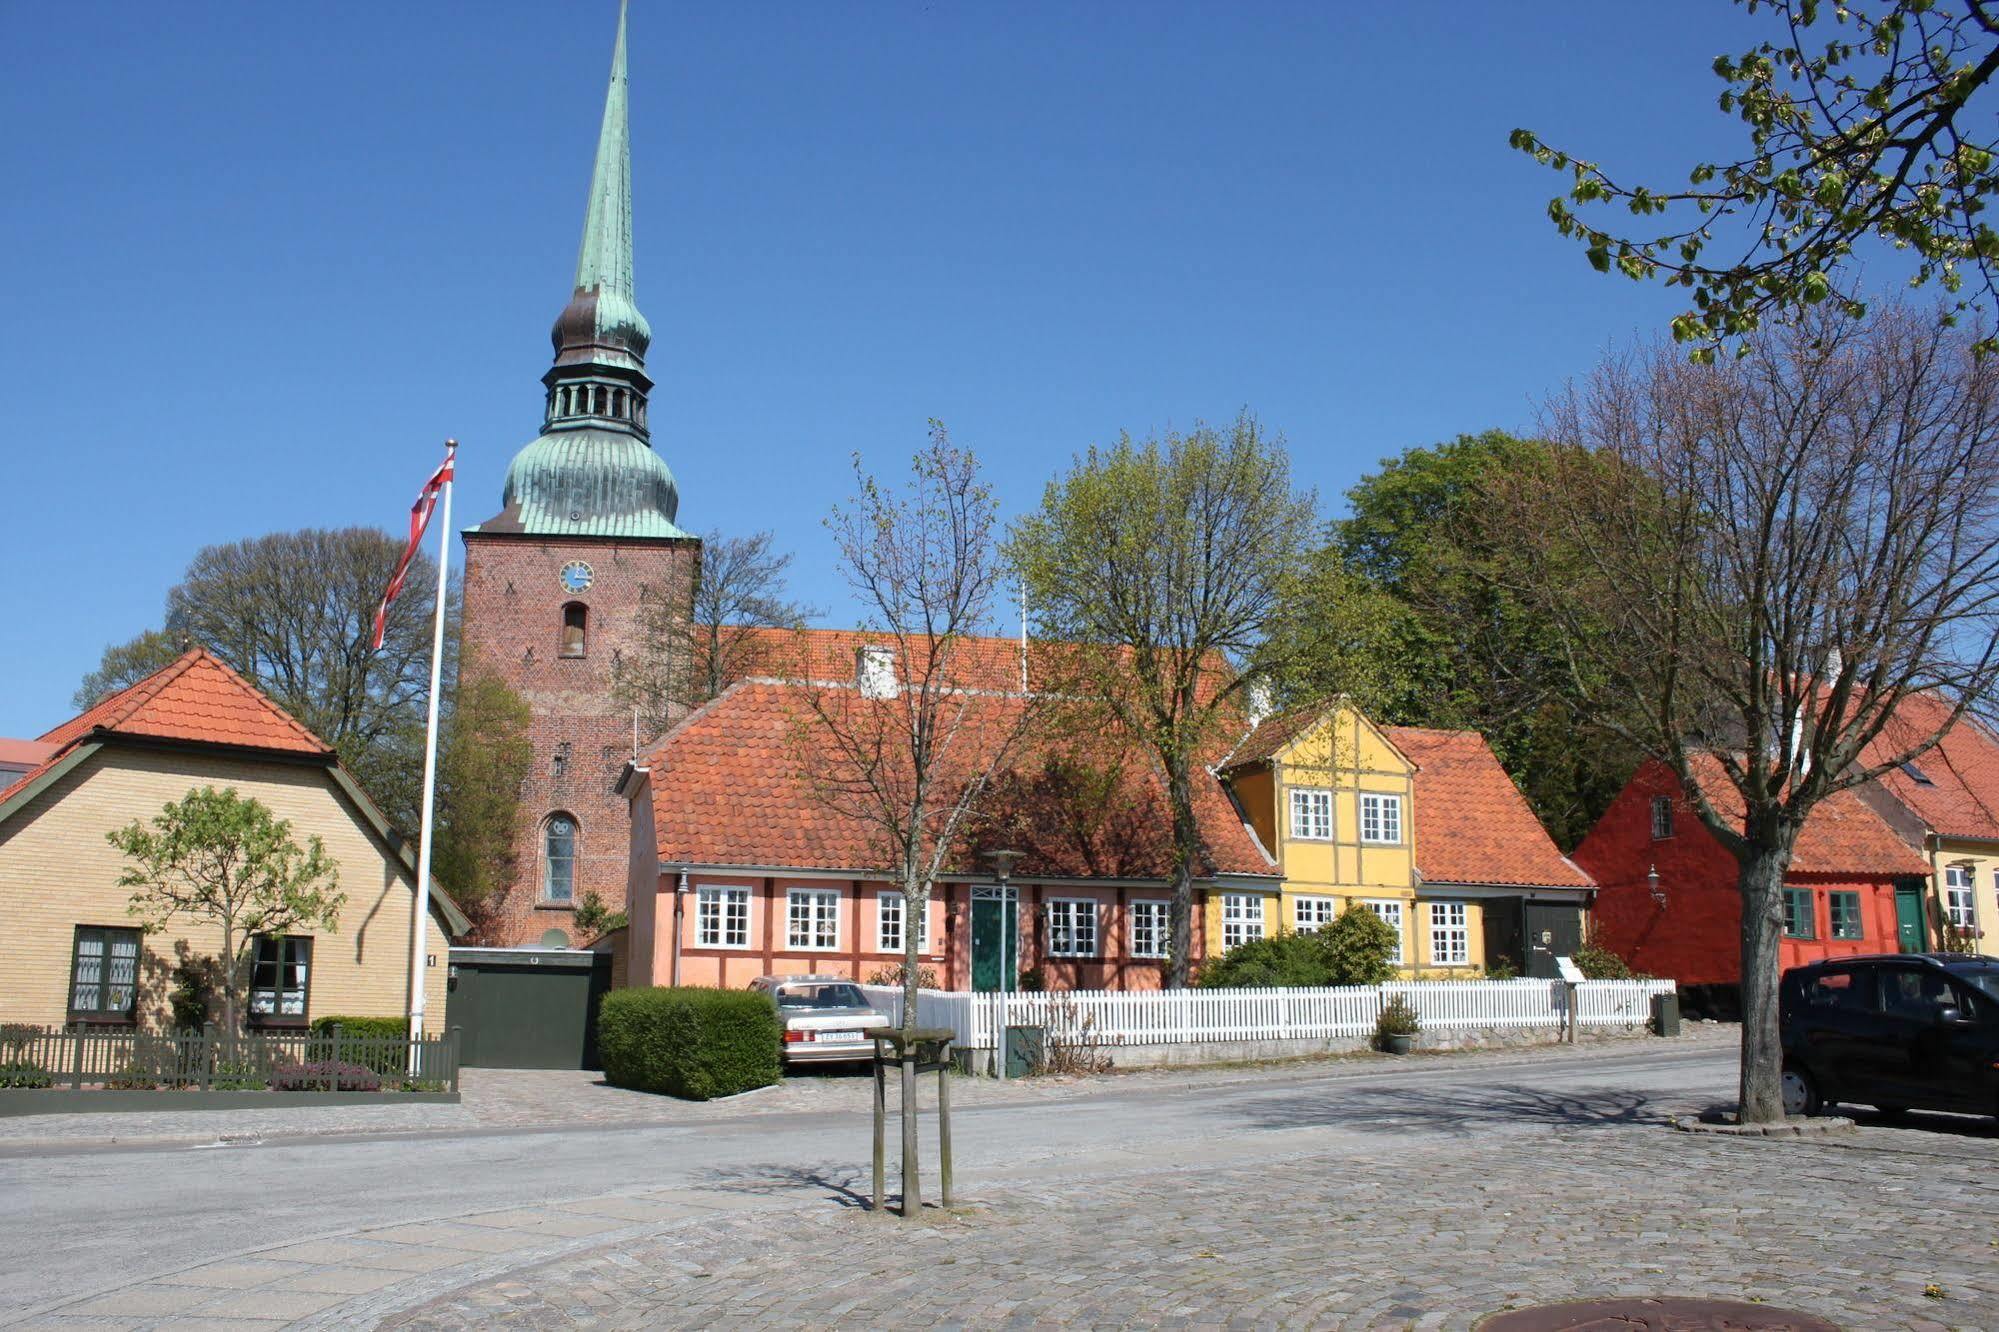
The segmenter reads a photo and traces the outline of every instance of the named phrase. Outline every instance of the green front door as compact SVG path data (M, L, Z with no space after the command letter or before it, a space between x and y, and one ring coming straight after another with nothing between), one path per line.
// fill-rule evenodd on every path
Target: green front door
M1926 952L1927 942L1923 918L1922 890L1919 884L1898 884L1896 888L1896 904L1899 950L1905 953Z
M995 896L975 896L972 905L972 989L978 992L993 992L1005 988L1016 988L1017 940L1017 912L1012 906Z

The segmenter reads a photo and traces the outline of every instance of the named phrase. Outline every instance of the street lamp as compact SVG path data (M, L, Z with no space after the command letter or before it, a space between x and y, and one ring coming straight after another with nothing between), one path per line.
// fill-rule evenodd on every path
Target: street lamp
M1018 933L1017 910L1010 881L1011 871L1026 853L1012 849L997 849L986 853L993 861L999 900L999 999L995 1005L994 1030L994 1060L995 1076L1002 1081L1006 1078L1006 1035L1007 997L1011 990L1016 959L1009 947L1010 927L1016 951Z
M1649 868L1646 880L1651 898L1658 908L1663 909L1666 905L1666 894L1662 886L1660 877L1655 864Z

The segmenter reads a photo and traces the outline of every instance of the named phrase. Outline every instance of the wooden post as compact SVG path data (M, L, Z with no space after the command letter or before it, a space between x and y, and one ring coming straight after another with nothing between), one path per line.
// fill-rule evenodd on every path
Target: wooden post
M74 1049L73 1053L72 1090L81 1090L85 1065L85 1045L86 1029L80 1022L72 1025Z
M456 1095L459 1091L462 1028L456 1024L449 1028L449 1038L447 1055L449 1070L450 1091Z
M950 1114L949 1077L949 1060L940 1056L937 1069L938 1079L938 1118L940 1181L940 1204L947 1209L953 1205L953 1159Z
M328 1091L338 1091L339 1064L341 1055L342 1037L341 1024L336 1023L331 1026L331 1054L328 1078Z
M873 1078L874 1082L873 1123L873 1211L880 1214L885 1208L885 1078L882 1057L882 1040L876 1037L874 1044Z

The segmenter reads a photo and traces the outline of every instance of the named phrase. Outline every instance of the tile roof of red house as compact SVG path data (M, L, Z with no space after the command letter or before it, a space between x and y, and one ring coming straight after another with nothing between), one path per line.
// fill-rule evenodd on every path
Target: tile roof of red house
M1968 715L1960 716L1935 746L1918 757L1908 767L1891 769L1878 780L1880 785L1940 836L1999 842L1999 740L1983 723ZM1871 765L1890 761L1950 724L1953 705L1944 697L1925 693L1905 697L1881 733L1863 752L1862 762Z
M1425 882L1575 888L1593 887L1591 878L1561 854L1481 733L1386 725L1380 730L1417 768L1414 784L1414 821L1417 870Z
M659 858L669 863L863 871L882 867L887 858L866 821L838 809L822 774L808 773L801 728L817 725L811 711L815 695L832 707L886 707L842 683L817 690L770 679L739 682L671 730L651 756L653 812ZM1063 877L1164 878L1172 864L1161 782L1153 765L1132 746L1107 745L1098 736L1081 751L1073 743L1031 742L997 783L981 828L950 864L956 873L986 873L979 849L1011 841L1027 853L1018 872ZM1220 782L1202 773L1195 793L1208 873L1276 877L1276 866L1255 839ZM1081 765L1098 796L1087 820L1037 818L1065 799L1064 783ZM1021 706L1020 696L983 693L966 698L997 735Z
M1853 790L1843 790L1823 799L1812 811L1798 833L1790 871L1805 874L1926 875L1931 867ZM1690 769L1711 807L1737 825L1744 819L1746 806L1718 756L1698 754L1691 757Z

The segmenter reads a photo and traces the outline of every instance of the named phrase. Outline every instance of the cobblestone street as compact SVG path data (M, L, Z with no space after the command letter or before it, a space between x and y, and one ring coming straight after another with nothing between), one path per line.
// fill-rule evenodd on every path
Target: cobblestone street
M477 1327L946 1326L1469 1328L1486 1313L1533 1304L1621 1294L1704 1294L1815 1312L1849 1329L1999 1327L1999 1278L1991 1180L1999 1153L1990 1139L1877 1127L1826 1140L1750 1141L1692 1137L1649 1126L1558 1130L1534 1137L1394 1144L1384 1155L1288 1156L1278 1134L1267 1164L1216 1170L1190 1168L978 1190L980 1204L913 1229L830 1200L806 1212L738 1214L519 1271L415 1309L389 1326L436 1330Z

